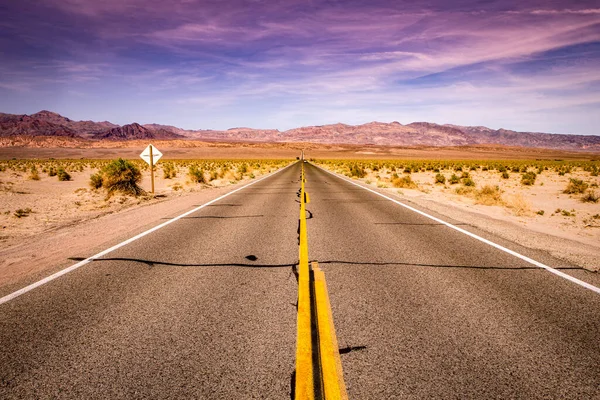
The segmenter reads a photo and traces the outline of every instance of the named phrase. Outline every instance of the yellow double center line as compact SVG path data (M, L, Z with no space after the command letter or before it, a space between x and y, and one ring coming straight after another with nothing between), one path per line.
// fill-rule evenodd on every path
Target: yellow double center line
M347 399L339 351L324 273L315 261L309 266L306 215L306 204L310 201L305 189L304 161L301 159L301 180L300 203L298 291L297 338L296 361L295 399L301 400L324 399L328 400L339 399Z

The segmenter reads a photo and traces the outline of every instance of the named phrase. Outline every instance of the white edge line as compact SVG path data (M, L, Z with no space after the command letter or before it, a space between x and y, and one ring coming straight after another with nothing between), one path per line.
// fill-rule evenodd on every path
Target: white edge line
M493 242L433 216L414 208L399 201L374 190L342 177L337 174L327 170L324 168L311 164L316 167L342 180L364 189L393 202L403 207L464 234L507 253L556 275L595 292L600 294L600 288L571 276L551 267L530 258Z
M156 226L131 238L98 253L77 263L55 273L45 278L16 291L0 298L0 305L10 301L34 289L54 280L87 264L99 258L139 239L197 211L235 193L274 175L286 169L295 164L293 161L291 164L284 167L244 186L236 189L182 214Z

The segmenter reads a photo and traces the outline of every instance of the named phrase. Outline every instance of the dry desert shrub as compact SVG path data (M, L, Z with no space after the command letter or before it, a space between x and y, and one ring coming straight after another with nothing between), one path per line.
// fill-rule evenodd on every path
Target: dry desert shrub
M583 202L587 202L596 203L599 201L600 197L600 195L596 192L592 190L589 190L582 196L581 201Z
M468 177L464 178L463 179L463 185L466 187L475 187L476 184L475 183L472 178Z
M485 185L481 189L474 192L474 196L477 204L488 205L499 205L503 204L501 193L502 193L498 186Z
M476 190L474 186L460 186L455 189L455 193L459 195L472 195L475 191Z
M23 209L19 209L15 211L13 215L18 218L26 217L30 215L29 214L33 212L31 208L27 208Z
M567 186L563 192L563 193L568 194L579 194L583 193L587 190L589 185L585 182L579 179L571 178L570 178Z
M191 181L195 183L206 183L206 180L204 174L204 170L200 168L199 169L197 165L193 164L189 167L188 175Z
M506 207L512 210L513 213L518 216L525 216L529 214L531 210L529 203L525 199L521 194L516 194L509 197L505 200Z
M438 172L435 176L435 183L438 184L445 184L446 180L446 178L443 174L439 173Z
M168 162L163 164L163 175L164 179L169 179L173 178L177 176L177 172L176 168L174 164L170 162Z
M98 172L91 175L90 178L89 184L92 189L98 189L102 187L103 183L103 181L102 172Z
M404 175L406 176L396 178L392 180L392 185L397 188L417 188L417 184L413 181L410 175Z
M29 180L40 180L39 172L35 166L32 166L30 170Z
M524 172L522 176L521 183L524 185L528 186L532 186L535 184L536 176L537 176L535 172L531 171L527 172Z
M71 180L71 176L70 175L64 168L60 167L57 171L56 174L57 176L59 181L69 181Z
M355 163L356 164L351 165L350 167L349 176L352 177L362 178L366 176L366 172L364 168L362 166Z
M103 167L98 173L91 175L90 180L90 186L95 189L103 187L107 190L108 197L111 197L115 192L119 192L130 195L137 196L144 194L144 190L139 186L142 176L140 170L130 161L122 159L112 161Z

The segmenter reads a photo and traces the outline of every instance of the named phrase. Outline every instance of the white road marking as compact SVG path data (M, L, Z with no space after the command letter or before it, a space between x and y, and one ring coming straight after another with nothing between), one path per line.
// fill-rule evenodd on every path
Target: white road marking
M529 263L546 270L549 272L579 285L600 294L600 288L571 276L551 267L530 258L479 236L440 219L430 215L383 194L340 176L323 168L316 166L318 168L342 180L364 189L377 195L393 202L403 207L464 234L514 256Z
M200 210L222 199L246 188L278 173L288 168L296 163L293 163L277 171L250 183L240 188L236 189L206 203L156 226L116 245L94 255L71 266L57 272L43 279L5 296L0 299L0 304L8 302L17 297L73 271L95 260L143 237L168 225L176 221Z

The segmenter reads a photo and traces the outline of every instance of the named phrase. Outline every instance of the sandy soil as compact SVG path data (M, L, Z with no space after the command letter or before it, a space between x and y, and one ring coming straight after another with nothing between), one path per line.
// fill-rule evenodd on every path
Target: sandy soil
M589 173L579 169L562 176L553 171L545 171L538 175L533 186L521 185L521 173L510 173L509 179L502 179L501 174L496 171L468 171L476 185L473 191L457 194L457 188L465 187L461 184L436 184L434 172L413 172L410 176L418 187L412 189L404 188L394 188L390 181L391 175L390 171L382 170L375 172L369 171L366 177L356 180L398 196L430 210L532 248L544 250L556 257L593 271L600 271L600 206L600 202L594 203L581 201L582 194L567 194L563 193L571 178L583 180L600 196L600 177L593 177ZM476 197L476 191L486 185L499 188L500 198L488 205L489 199ZM447 179L454 171L440 171Z
M488 159L552 159L579 160L600 159L600 154L585 152L569 152L557 150L512 147L489 145L454 147L397 147L361 145L330 145L310 143L228 143L189 141L181 142L179 148L171 141L152 143L162 151L166 159L245 159L294 158L300 155L301 150L305 150L307 158L326 159L434 159L446 160L475 159L481 160ZM103 142L96 145L106 147L84 148L44 147L0 147L0 159L48 158L93 159L121 158L137 159L140 153L149 143L130 140L129 142Z
M72 179L68 181L58 181L57 177L40 171L38 180L32 180L29 172L0 171L0 250L20 242L24 238L83 221L96 218L103 215L117 212L133 206L148 205L162 201L188 195L200 190L229 186L237 182L235 175L231 170L221 179L212 180L209 184L198 184L190 182L185 169L180 166L176 177L165 180L159 163L155 176L155 197L148 195L137 198L118 194L108 197L106 191L91 189L89 185L90 175L98 170L86 168L81 172L69 172ZM140 186L150 193L151 187L149 172L145 172ZM258 177L271 170L267 166L265 170L257 169L253 170L254 176ZM249 176L244 176L243 181L249 180Z

